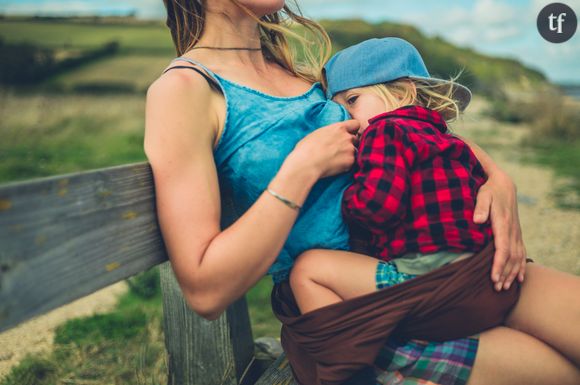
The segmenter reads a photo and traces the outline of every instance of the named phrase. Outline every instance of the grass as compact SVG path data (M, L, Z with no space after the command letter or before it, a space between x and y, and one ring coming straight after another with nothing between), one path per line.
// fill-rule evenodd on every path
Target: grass
M145 99L143 95L107 95L103 96L81 95L57 95L45 94L25 95L0 89L0 133L2 137L0 144L0 183L104 167L146 160L143 150L144 107Z
M141 384L157 384L166 382L167 366L163 341L161 297L158 289L153 296L144 297L133 289L120 298L118 305L112 312L69 320L55 330L53 352L28 356L1 381L0 385L99 384L116 384L120 385ZM151 272L145 272L138 277L146 277Z
M53 352L26 356L1 382L1 385L101 384L134 385L166 383L167 359L164 345L162 319L162 306L157 267L129 279L130 290L120 298L114 310L108 313L72 319L59 326L55 332ZM247 298L254 338L265 336L279 337L280 325L271 312L270 304L271 277L265 277L247 293Z
M25 41L49 48L76 48L81 49L96 48L109 41L119 41L121 53L146 53L152 55L172 55L176 52L173 47L169 31L161 22L145 24L120 24L98 23L80 23L72 21L44 22L26 21L9 18L4 18L0 24L0 34L9 42L21 42Z
M156 56L137 54L129 54L125 55L119 55L114 57L102 59L55 77L46 82L43 86L50 88L57 88L69 92L84 86L97 86L100 84L113 84L126 85L131 90L142 94L146 92L147 87L160 75L163 68L167 66L172 58L170 55Z
M533 151L526 151L523 155L522 159L531 163L552 168L558 176L564 177L563 183L555 187L554 197L561 208L572 209L580 209L580 144L580 103L563 95L555 89L543 89L530 93L511 94L499 92L494 99L488 112L493 117L502 121L518 124L525 124L530 128L529 133L522 141L523 146Z
M530 154L523 157L524 160L541 166L552 168L558 176L562 177L559 185L555 186L553 193L555 200L560 208L569 209L580 210L580 140L571 141L569 142L552 139L553 140L535 141L530 141L526 143L534 150Z
M253 337L256 338L267 336L279 338L280 334L281 323L274 315L271 308L270 296L273 285L271 277L267 276L261 279L246 295L252 327Z

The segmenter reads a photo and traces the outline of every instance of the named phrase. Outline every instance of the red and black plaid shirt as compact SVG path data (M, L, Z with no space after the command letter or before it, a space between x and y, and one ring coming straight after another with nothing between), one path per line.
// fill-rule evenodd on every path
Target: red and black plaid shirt
M344 192L342 205L344 218L355 226L361 226L370 232L371 254L383 260L399 257L409 252L433 253L439 251L479 251L493 238L489 221L480 225L472 221L477 191L487 178L481 165L466 143L449 133L445 121L438 112L424 107L410 105L370 118L368 127L361 136L354 172L354 183Z

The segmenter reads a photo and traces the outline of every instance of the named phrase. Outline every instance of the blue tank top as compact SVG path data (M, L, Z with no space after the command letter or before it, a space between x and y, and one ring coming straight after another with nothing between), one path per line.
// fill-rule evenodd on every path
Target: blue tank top
M171 61L183 60L202 68L218 82L226 101L226 116L223 130L213 153L218 172L221 190L231 192L235 213L239 215L247 210L260 196L277 173L286 157L301 139L317 128L349 118L348 112L340 105L326 98L320 83L314 83L308 91L300 95L289 97L273 96L228 80L213 72L200 63L184 57L178 57ZM352 172L320 179L313 187L279 255L268 271L275 283L288 279L289 273L295 259L305 250L316 248L349 250L349 232L341 213L341 201L343 192L352 181Z

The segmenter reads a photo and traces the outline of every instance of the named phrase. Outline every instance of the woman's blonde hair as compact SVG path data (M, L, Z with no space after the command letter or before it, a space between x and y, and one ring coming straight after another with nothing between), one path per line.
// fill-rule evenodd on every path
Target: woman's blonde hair
M286 4L281 11L259 18L246 7L236 0L230 0L257 21L259 30L262 50L267 59L275 62L292 73L310 82L320 81L322 67L331 55L331 42L329 36L321 25L302 16L297 4L293 1L295 12ZM170 30L177 54L182 55L196 45L204 32L206 5L208 0L163 0L167 13L166 25ZM289 38L293 38L297 42L296 46L289 44ZM299 62L297 49L299 49L303 60ZM290 28L294 26L301 28L295 31Z
M403 78L393 81L369 86L365 87L383 99L387 105L400 107L407 105L419 105L439 112L446 121L451 121L459 118L460 112L458 101L454 99L455 87L455 82L461 74L459 74L454 77L450 78L448 83L435 83L419 79Z

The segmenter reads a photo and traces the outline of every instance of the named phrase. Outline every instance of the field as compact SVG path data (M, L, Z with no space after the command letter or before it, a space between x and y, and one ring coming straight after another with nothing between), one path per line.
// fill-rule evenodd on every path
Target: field
M65 20L56 22L48 21L29 21L25 19L7 18L0 23L0 33L7 41L16 42L26 41L52 48L93 48L107 41L119 41L125 53L136 52L161 55L171 55L175 52L171 40L169 32L164 26L162 22L157 22L134 24L123 22L79 22L72 20Z
M119 50L115 55L90 62L27 88L0 87L0 183L92 169L146 160L143 150L145 90L175 55L168 31L161 22L142 24L129 20L96 21L63 20L56 22L5 18L0 24L0 36L9 42L27 41L54 50L55 55L65 56L71 52L93 49L111 41L119 42ZM577 251L580 246L580 215L577 193L580 189L578 124L574 113L565 114L555 110L546 116L569 116L556 122L513 121L523 105L502 103L502 110L481 95L489 97L492 86L514 77L522 81L512 86L523 92L534 93L537 86L548 87L543 76L512 61L488 57L452 46L444 41L424 38L415 28L388 24L371 25L356 21L342 23L326 21L337 48L347 45L354 36L358 40L396 30L432 49L429 59L435 67L448 69L451 74L464 64L472 81L480 87L474 111L466 116L466 124L457 126L458 133L474 138L518 183L522 224L529 253L540 262L580 275L580 267ZM154 291L152 297L131 289L120 297L118 305L106 314L68 321L50 335L52 350L30 356L17 365L21 355L0 369L0 385L13 385L65 383L94 384L152 384L162 382L166 368L161 321L162 316L157 282L154 271L135 278ZM279 336L279 324L270 311L271 278L265 277L247 295L254 336ZM128 329L124 335L110 335L110 331L117 328ZM25 346L11 346L12 351L26 351ZM543 224L546 214L555 220ZM550 244L541 240L550 233ZM567 112L579 108L574 103Z

